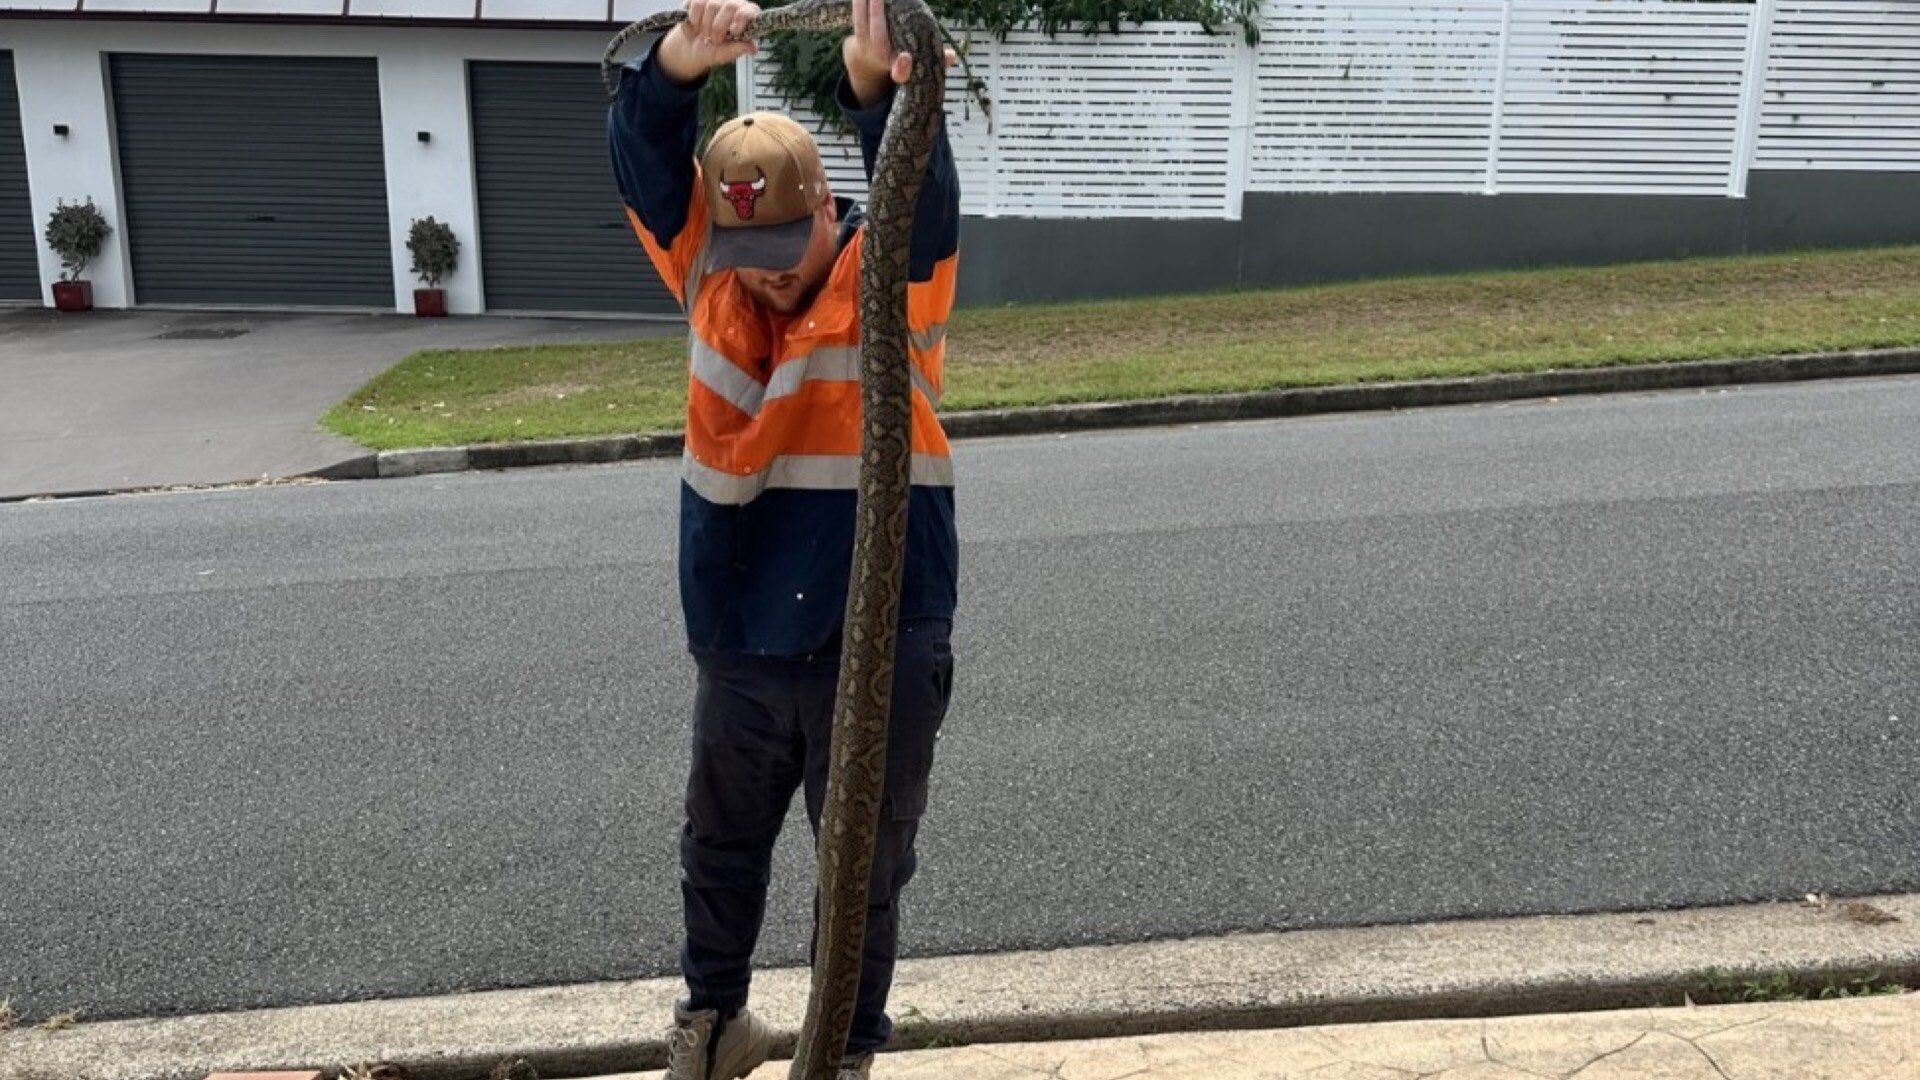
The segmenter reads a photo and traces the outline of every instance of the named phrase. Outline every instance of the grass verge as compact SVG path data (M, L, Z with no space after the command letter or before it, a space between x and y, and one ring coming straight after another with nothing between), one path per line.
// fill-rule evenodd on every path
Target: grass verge
M1451 376L1920 344L1920 246L1386 280L1304 288L963 310L950 323L945 403L947 411ZM680 427L686 387L684 341L660 338L635 342L419 352L361 387L321 418L325 428L377 449L672 430Z

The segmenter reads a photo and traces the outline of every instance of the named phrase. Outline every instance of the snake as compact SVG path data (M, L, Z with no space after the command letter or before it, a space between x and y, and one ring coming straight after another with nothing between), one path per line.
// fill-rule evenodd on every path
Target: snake
M911 442L911 377L907 293L913 212L943 112L945 83L941 27L924 0L887 0L887 27L893 47L914 57L907 81L898 87L875 158L859 277L861 333L861 464L857 483L855 531L831 730L827 784L816 844L819 907L808 1008L788 1077L792 1080L832 1080L838 1071L854 1015L863 953L869 882L882 800L910 486ZM803 0L759 13L733 40L747 40L775 31L842 30L852 26L851 0ZM685 20L685 10L669 10L630 24L615 36L603 57L602 73L610 99L617 89L620 49L637 36L667 30Z

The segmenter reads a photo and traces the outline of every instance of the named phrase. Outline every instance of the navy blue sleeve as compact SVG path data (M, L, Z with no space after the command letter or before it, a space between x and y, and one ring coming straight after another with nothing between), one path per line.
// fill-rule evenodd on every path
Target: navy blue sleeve
M685 224L695 176L694 154L699 134L698 104L705 77L691 86L678 86L660 70L655 56L660 45L658 39L645 57L621 68L616 99L609 110L608 130L612 169L623 199L662 248L669 247Z
M939 121L933 148L915 208L913 233L910 245L910 281L931 280L937 264L957 251L960 216L960 196L959 181L943 114ZM891 84L882 100L871 108L861 108L848 79L843 73L835 92L837 103L859 136L866 174L871 182L879 144L895 95Z

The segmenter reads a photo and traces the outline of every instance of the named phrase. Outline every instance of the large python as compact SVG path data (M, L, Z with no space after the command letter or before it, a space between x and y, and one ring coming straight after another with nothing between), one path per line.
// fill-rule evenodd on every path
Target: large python
M860 271L862 448L853 554L833 719L829 771L817 845L819 913L809 1005L789 1080L833 1080L852 1024L860 975L870 872L882 798L910 478L911 375L906 301L912 215L942 115L945 79L940 26L923 0L887 0L887 25L893 47L914 57L909 79L897 90L875 161ZM804 0L759 14L738 39L784 30L840 30L852 26L850 0ZM602 68L610 97L617 86L619 50L637 35L666 31L685 19L685 12L673 9L622 29L607 49Z

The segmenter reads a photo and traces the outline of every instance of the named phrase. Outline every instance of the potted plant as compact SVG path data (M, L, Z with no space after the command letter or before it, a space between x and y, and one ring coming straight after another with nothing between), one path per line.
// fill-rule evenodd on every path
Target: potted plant
M449 226L429 216L413 221L406 246L412 257L412 271L428 286L414 291L416 315L420 317L442 317L447 314L446 293L438 284L455 270L460 244Z
M62 278L52 286L55 306L59 311L76 312L92 309L93 303L91 284L79 278L87 264L100 254L112 229L97 207L89 197L86 202L69 204L62 198L51 215L44 235L46 243L61 259L63 270Z

